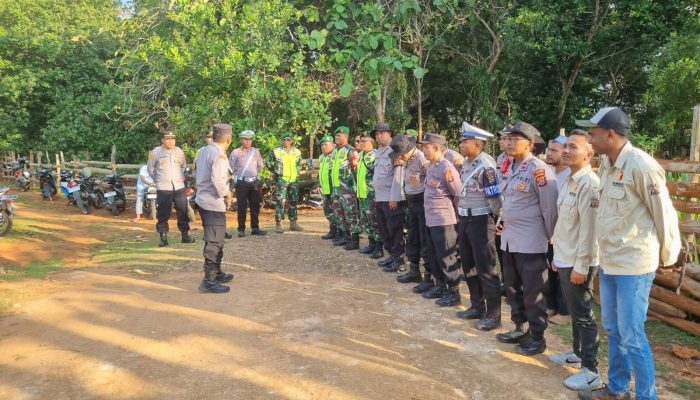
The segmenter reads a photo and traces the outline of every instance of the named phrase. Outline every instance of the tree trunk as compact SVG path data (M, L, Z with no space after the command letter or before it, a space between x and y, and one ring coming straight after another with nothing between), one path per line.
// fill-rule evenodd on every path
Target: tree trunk
M417 93L417 102L418 124L418 141L422 140L423 130L422 106L422 88L423 78L418 79L417 77L416 81Z

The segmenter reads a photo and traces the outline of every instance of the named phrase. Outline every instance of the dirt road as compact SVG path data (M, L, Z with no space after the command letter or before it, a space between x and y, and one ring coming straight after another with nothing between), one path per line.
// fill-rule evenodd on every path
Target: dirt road
M316 211L301 216L306 232L227 240L224 269L235 274L231 292L225 295L199 294L196 289L201 277L201 230L193 232L198 241L192 245L175 244L165 249L156 248L150 222L133 226L123 219L105 217L96 233L116 226L130 233L84 260L80 268L49 274L46 279L0 283L0 289L35 294L13 304L0 318L0 399L519 399L575 399L575 395L560 383L570 372L549 362L546 355L527 357L516 354L511 346L498 343L492 333L482 333L454 316L455 308L442 309L410 292L411 285L396 284L393 274L382 273L366 256L341 250L320 239L325 223ZM549 353L567 348L554 337L548 336ZM127 252L131 242L139 251ZM463 285L463 304L468 301Z

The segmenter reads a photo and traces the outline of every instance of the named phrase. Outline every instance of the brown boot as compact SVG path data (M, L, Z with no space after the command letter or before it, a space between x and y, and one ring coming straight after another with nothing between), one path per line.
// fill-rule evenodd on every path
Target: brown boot
M296 219L294 220L290 220L290 231L298 232L302 232L303 230L303 228L299 226Z

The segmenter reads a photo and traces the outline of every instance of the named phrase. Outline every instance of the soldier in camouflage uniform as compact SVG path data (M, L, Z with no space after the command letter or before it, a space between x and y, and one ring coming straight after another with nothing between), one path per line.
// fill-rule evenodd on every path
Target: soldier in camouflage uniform
M333 212L332 203L332 195L331 174L332 160L331 155L334 149L334 138L329 135L325 135L320 139L321 151L319 158L319 176L318 174L319 183L323 197L323 206L324 214L329 223L329 232L321 237L323 239L335 239L338 233L336 216Z
M283 145L274 149L271 154L269 162L276 182L275 201L276 199L276 211L275 215L276 223L276 232L281 233L285 232L280 222L284 219L285 211L288 210L288 217L290 221L290 231L304 231L297 223L298 180L301 169L301 151L293 146L293 138L291 132L282 132L281 138Z
M337 219L339 234L333 242L334 246L344 246L347 250L359 249L359 229L357 203L355 191L355 178L354 173L357 163L358 155L356 150L348 143L349 127L341 126L335 130L335 139L336 147L331 156L332 161L331 176L331 181L333 189L333 209Z
M376 158L376 150L374 147L374 141L369 133L364 133L360 137L363 152L360 153L357 170L357 194L361 219L361 224L368 237L369 245L358 252L370 255L373 258L381 258L383 255L383 251L376 212L375 197L373 182L374 167Z

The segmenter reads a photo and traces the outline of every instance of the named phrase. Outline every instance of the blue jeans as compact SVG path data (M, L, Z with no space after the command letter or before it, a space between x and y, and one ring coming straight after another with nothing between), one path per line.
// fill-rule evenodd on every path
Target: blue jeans
M628 393L632 370L635 377L635 395L637 400L648 400L657 398L654 361L644 328L648 306L650 289L655 276L655 272L639 275L606 275L601 268L599 275L602 316L602 323L608 335L608 351L609 355L608 386L609 390L618 395Z

